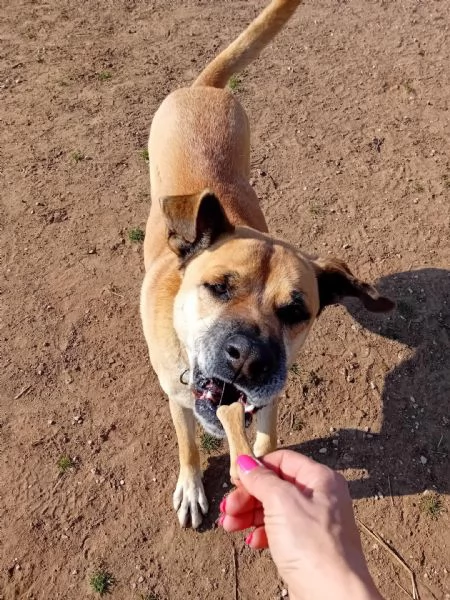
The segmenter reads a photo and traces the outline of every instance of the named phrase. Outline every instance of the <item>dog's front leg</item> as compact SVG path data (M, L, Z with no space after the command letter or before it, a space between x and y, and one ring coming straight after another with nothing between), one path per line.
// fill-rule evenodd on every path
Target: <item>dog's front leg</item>
M173 497L173 504L178 516L179 521L182 527L187 527L190 517L191 527L196 528L202 523L202 514L206 514L208 510L208 504L201 477L199 454L195 441L195 418L192 410L181 406L174 399L169 399L170 410L178 439L180 470L177 485Z
M256 427L257 431L256 438L253 448L254 455L258 458L275 450L277 446L277 407L278 399L275 399L273 402L258 411L256 415Z

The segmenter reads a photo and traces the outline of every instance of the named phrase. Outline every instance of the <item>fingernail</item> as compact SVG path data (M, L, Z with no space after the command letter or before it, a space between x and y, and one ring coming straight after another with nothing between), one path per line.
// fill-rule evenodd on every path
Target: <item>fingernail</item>
M225 515L221 514L223 515L220 515L216 522L218 526L223 526L223 523L225 519Z
M253 537L253 532L249 534L245 539L245 543L248 545L250 545L251 542Z
M226 503L226 497L224 497L221 502L219 506L219 509L221 513L225 513Z
M237 462L241 470L245 473L247 473L259 466L262 466L261 463L252 457L247 455L241 455L237 458Z

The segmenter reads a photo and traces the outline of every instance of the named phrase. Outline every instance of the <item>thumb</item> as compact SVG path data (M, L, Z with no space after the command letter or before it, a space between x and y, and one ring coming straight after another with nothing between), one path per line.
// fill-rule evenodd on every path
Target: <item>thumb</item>
M273 471L265 467L259 460L247 455L240 455L237 459L240 480L243 486L249 493L263 504L266 504L275 491L283 490L287 488L291 487L289 483L283 480Z

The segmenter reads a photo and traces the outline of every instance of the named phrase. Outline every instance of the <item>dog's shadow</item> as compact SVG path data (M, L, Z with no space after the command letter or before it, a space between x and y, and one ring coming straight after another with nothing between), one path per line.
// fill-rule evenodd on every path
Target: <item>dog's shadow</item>
M450 482L447 464L450 386L450 270L428 268L419 270L394 274L381 279L375 284L381 293L396 300L398 306L391 314L378 316L367 312L356 303L350 302L345 306L354 319L367 329L385 337L396 340L414 350L412 356L391 370L386 376L381 396L383 414L381 431L377 434L354 430L339 430L328 437L307 441L290 448L339 469L355 469L364 471L364 477L350 481L352 498L372 497L378 494L398 496L419 493L429 488L441 493L449 492ZM206 491L215 498L224 495L223 482L228 480L228 456L211 457L205 475ZM318 451L327 447L326 456Z

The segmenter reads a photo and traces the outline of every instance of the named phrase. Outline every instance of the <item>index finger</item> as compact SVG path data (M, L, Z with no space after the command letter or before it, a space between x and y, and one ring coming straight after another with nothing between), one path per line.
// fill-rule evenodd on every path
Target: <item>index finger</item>
M264 466L272 470L282 479L296 485L301 491L307 495L311 495L312 490L317 490L326 491L330 481L336 477L336 473L332 469L313 460L302 454L288 450L278 450L265 456L260 459Z

